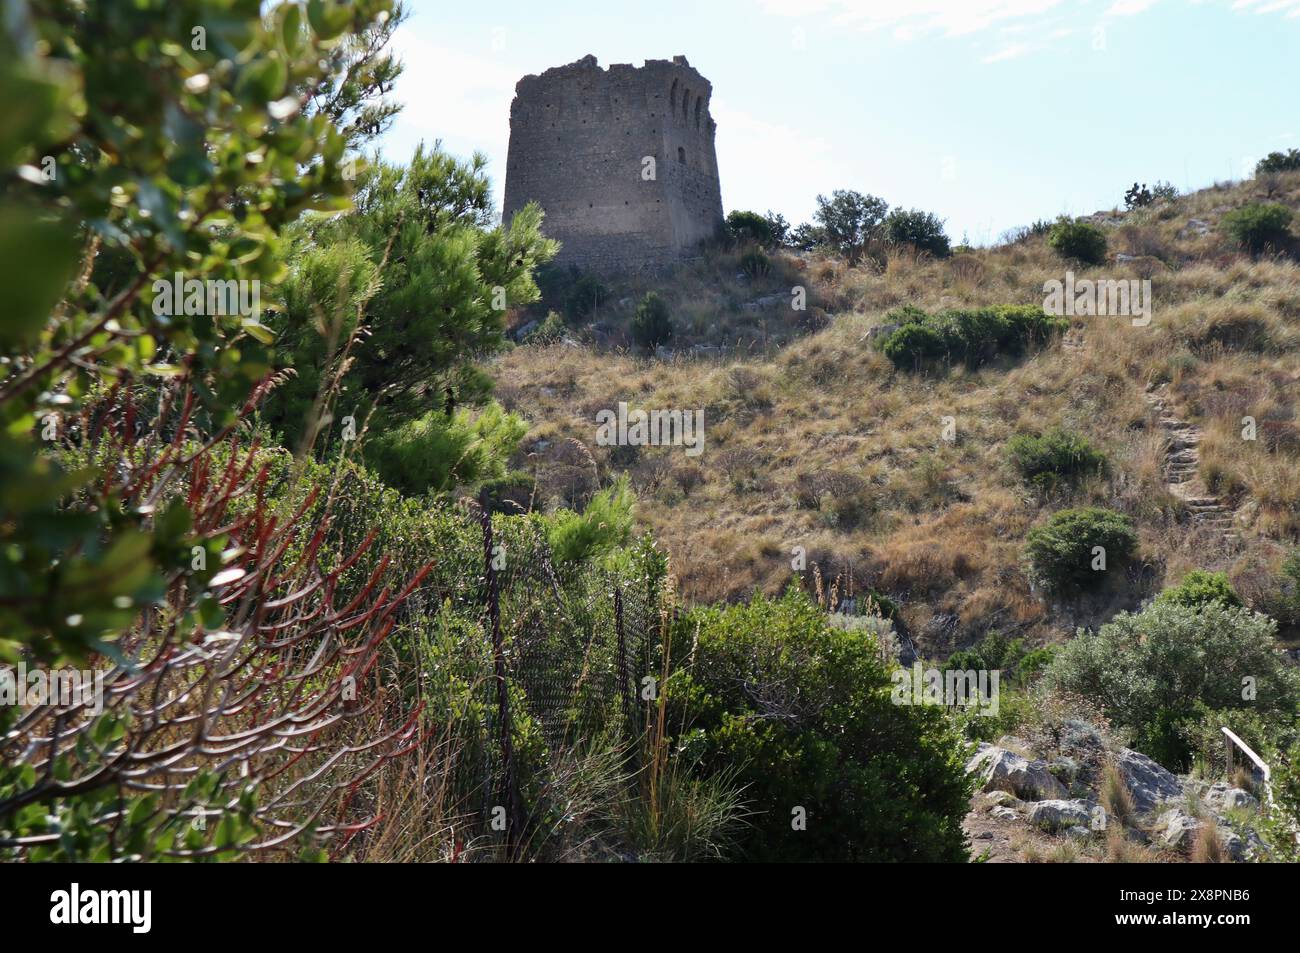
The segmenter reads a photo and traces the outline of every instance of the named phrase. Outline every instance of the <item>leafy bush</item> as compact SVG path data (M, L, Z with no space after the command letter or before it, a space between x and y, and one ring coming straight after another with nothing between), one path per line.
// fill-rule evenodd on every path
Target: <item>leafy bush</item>
M1195 609L1214 603L1229 607L1239 607L1244 604L1229 582L1225 572L1209 572L1197 569L1187 574L1179 585L1165 590L1157 598L1157 602L1183 606Z
M725 225L728 236L734 241L741 243L751 242L766 248L776 247L784 243L790 228L783 216L769 212L765 215L750 211L735 210L727 215Z
M411 741L409 710L395 703L379 718L357 719L341 700L349 680L363 691L419 569L334 604L335 581L325 566L349 558L275 497L285 491L242 445L275 364L274 336L256 310L202 307L164 315L158 284L183 278L279 287L292 255L291 222L311 209L333 216L351 206L353 156L393 115L379 88L391 86L395 62L381 51L401 13L385 0L311 6L304 23L302 5L189 0L185 3L10 4L0 26L0 162L7 171L53 159L58 174L35 182L7 172L0 212L0 283L9 292L0 331L0 657L46 675L74 663L102 678L103 696L28 707L0 704L0 859L98 861L224 859L369 826L343 798L322 795L304 812L303 795L357 790ZM350 266L331 305L354 296L366 282L358 244L348 243L333 260ZM43 441L34 422L56 409L63 422L55 440ZM104 288L85 280L101 253L112 266ZM206 25L207 44L183 42L194 23ZM317 279L330 269L324 254L308 267ZM332 614L346 604L351 615L342 626ZM291 655L308 665L293 679ZM312 538L321 545L299 561Z
M528 472L515 470L496 477L492 477L481 482L477 491L479 500L494 512L513 514L528 511L536 492L536 478Z
M910 210L894 209L884 220L885 237L892 242L902 244L909 244L938 258L948 257L951 253L950 241L944 232L944 222L934 214L914 209Z
M1092 567L1102 558L1106 570L1118 567L1131 558L1137 548L1137 537L1130 519L1122 514L1101 507L1062 510L1054 514L1046 524L1030 531L1024 551L1031 580L1050 592L1071 593L1097 588L1106 577L1106 572ZM1103 553L1095 552L1096 547L1102 547Z
M358 172L356 207L339 215L305 217L294 225L279 313L271 324L281 338L277 366L293 368L297 378L271 393L267 418L283 433L318 425L311 412L318 384L338 374L339 404L360 420L377 402L373 424L388 428L437 407L449 387L462 405L484 402L490 389L474 362L504 347L506 311L528 305L540 296L531 271L554 255L559 245L542 234L542 211L534 203L522 209L505 225L491 220L491 192L482 155L463 161L435 147L420 146L405 166L381 161Z
M771 262L768 256L760 250L754 249L742 255L739 262L739 267L744 274L751 278L765 276L770 272Z
M1157 182L1153 188L1149 188L1144 184L1140 185L1135 182L1125 195L1125 204L1127 209L1142 208L1152 205L1158 201L1171 201L1178 197L1178 189L1169 182Z
M1285 152L1275 151L1258 161L1255 170L1255 175L1286 172L1300 170L1300 149L1291 148Z
M1039 308L1031 306L1008 306L948 311L932 315L911 306L889 312L886 319L902 325L890 334L878 339L877 345L896 366L914 368L927 361L938 358L979 366L1001 353L1019 355L1069 326L1067 320L1047 315Z
M485 480L503 477L507 461L527 432L527 424L522 418L506 412L494 401L477 413L463 408L449 418L443 411L431 411L400 426L371 436L365 447L366 458L385 483L409 495L420 495L427 491L446 492L460 486L473 487Z
M788 247L799 250L808 251L828 243L827 231L824 227L805 222L793 228L790 232L786 243Z
M1295 831L1300 828L1300 744L1293 743L1287 746L1282 746L1267 755L1272 770L1271 783L1274 805L1263 825L1266 837L1278 861L1295 863L1300 861L1300 846L1295 839Z
M884 338L880 343L881 350L889 360L899 367L916 367L926 361L943 357L947 353L945 339L941 333L928 325L917 323L908 323Z
M1300 633L1300 549L1292 551L1283 561L1280 572L1254 594L1251 600L1251 606L1275 619L1284 635L1288 640Z
M1048 234L1047 243L1055 251L1063 257L1074 259L1086 264L1097 265L1105 262L1107 250L1107 240L1103 231L1093 224L1082 221L1074 221L1063 218L1054 225Z
M1007 445L1008 458L1023 480L1040 488L1051 489L1063 483L1073 482L1086 476L1105 472L1107 465L1106 456L1096 449L1082 436L1056 427L1042 435L1019 434L1012 438Z
M626 475L622 475L612 486L593 495L582 514L566 509L558 511L550 517L548 536L556 563L584 561L595 558L625 544L631 536L635 498Z
M582 275L575 281L570 290L565 303L565 312L573 322L583 321L593 316L609 295L605 286L597 277L590 275Z
M849 190L835 190L829 199L822 195L816 197L817 208L814 214L814 219L822 229L821 238L839 252L852 257L859 255L867 241L878 236L889 208L888 203L878 197Z
M548 345L556 343L563 339L566 328L564 320L556 311L550 311L545 319L541 322L524 337L521 343L533 345Z
M930 316L928 312L917 306L909 304L893 308L884 315L884 323L902 325L911 323L916 324L926 323Z
M968 809L969 785L963 766L965 747L947 714L934 706L892 704L890 671L872 637L859 628L836 628L806 595L793 588L778 600L756 595L749 604L696 609L681 616L672 628L673 671L665 687L670 723L684 726L675 744L706 776L733 769L753 815L740 846L745 859L763 861L961 861L967 857L960 825ZM795 810L806 812L806 830L794 829Z
M1252 203L1223 215L1221 223L1226 232L1242 247L1252 253L1259 253L1271 248L1279 249L1285 247L1291 240L1289 229L1293 216L1292 210L1283 205L1272 203Z
M630 326L630 330L634 341L641 347L647 350L651 350L670 341L675 333L667 303L654 291L647 293L638 305Z
M952 653L943 665L943 670L1001 670L1003 681L1009 684L1025 684L1039 675L1055 655L1055 647L1029 649L1022 638L1012 638L1004 633L992 631L982 638L975 646Z
M1064 645L1044 677L1047 689L1076 694L1096 700L1114 725L1134 732L1135 746L1173 769L1186 769L1190 756L1185 727L1200 716L1200 705L1215 710L1251 710L1264 714L1293 712L1300 699L1300 676L1277 651L1275 622L1243 608L1226 606L1216 600L1197 607L1159 601L1138 614L1121 612L1095 634L1082 632Z
M1136 183L1125 193L1125 205L1127 209L1139 208L1147 206L1154 202L1154 197L1150 190L1147 186Z

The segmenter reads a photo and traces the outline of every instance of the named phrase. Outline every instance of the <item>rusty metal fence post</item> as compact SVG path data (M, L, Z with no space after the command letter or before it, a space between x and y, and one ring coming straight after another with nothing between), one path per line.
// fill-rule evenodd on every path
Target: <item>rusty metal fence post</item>
M525 821L519 798L513 753L513 724L510 708L508 685L508 674L505 660L500 620L499 587L495 564L494 541L490 507L484 499L480 508L484 545L485 597L493 654L499 737L502 762L503 788L502 795L507 815L506 846L508 853L512 858L523 839Z
M614 592L614 605L616 638L618 691L623 722L623 732L629 738L635 734L636 707L630 686L624 616L624 605L621 587L616 586Z

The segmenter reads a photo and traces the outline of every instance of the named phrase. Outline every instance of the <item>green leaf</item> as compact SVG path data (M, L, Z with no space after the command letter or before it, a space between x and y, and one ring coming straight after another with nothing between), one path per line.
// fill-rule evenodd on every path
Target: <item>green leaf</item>
M309 0L307 11L309 23L319 39L325 41L334 39L348 27L351 17L350 11L345 6L323 0Z
M297 54L302 44L302 21L301 8L296 4L289 4L282 8L283 20L281 26L281 31L283 43L286 50L291 56Z
M0 350L7 352L12 348L32 345L64 291L77 266L79 249L74 228L64 221L38 216L36 212L16 207L0 208L0 286L5 289L4 317L0 322Z

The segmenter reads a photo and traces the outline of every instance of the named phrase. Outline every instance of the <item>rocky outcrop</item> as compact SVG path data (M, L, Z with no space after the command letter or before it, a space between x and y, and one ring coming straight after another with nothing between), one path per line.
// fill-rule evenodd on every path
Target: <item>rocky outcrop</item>
M1091 828L1099 830L1104 829L1105 819L1105 811L1093 802L1078 799L1072 800L1053 799L1040 801L1030 805L1026 819L1028 823L1038 828L1049 831L1059 831L1081 826L1086 832Z
M1051 774L1046 763L1040 760L1031 760L1006 749L986 743L980 743L978 750L966 765L966 773L978 775L981 791L1002 790L1028 801L1038 801L1064 798L1068 793L1063 785Z
M1139 813L1148 814L1167 802L1181 799L1184 795L1183 786L1178 777L1164 768L1147 756L1123 747L1115 756L1114 763L1131 794Z
M1215 782L1204 795L1205 802L1216 811L1223 811L1242 808L1255 808L1258 804L1257 799L1246 790L1231 786L1225 782Z
M996 744L980 743L965 767L977 780L980 789L967 820L968 835L985 841L982 856L1000 861L1022 861L1054 839L1076 840L1083 856L1104 860L1115 848L1114 836L1150 861L1167 861L1179 857L1196 860L1213 849L1216 839L1221 859L1241 862L1267 855L1269 848L1250 825L1251 814L1259 805L1251 792L1222 781L1213 784L1174 774L1146 755L1117 745L1093 725L1072 718L1026 737L1002 736ZM1101 804L1108 767L1113 766L1129 792L1136 810L1130 815L1113 815Z
M1204 822L1190 815L1181 808L1174 808L1160 815L1157 821L1155 831L1161 842L1166 846L1179 850L1188 850L1196 832L1203 826Z

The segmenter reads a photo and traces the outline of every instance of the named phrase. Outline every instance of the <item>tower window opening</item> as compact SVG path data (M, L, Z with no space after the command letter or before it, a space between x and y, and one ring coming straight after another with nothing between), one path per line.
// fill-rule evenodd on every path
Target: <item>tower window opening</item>
M679 164L685 164L686 160L686 153L684 147L679 146L677 151Z

